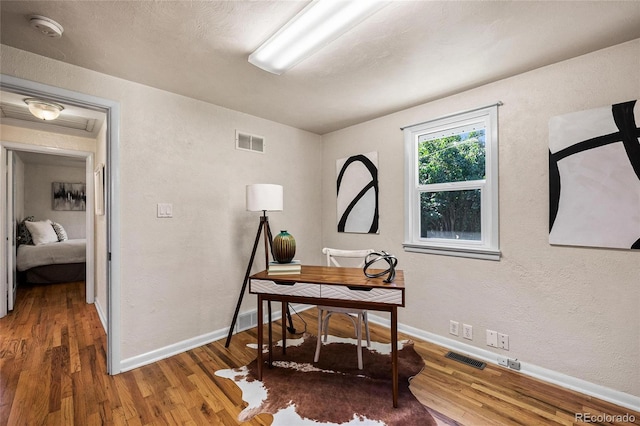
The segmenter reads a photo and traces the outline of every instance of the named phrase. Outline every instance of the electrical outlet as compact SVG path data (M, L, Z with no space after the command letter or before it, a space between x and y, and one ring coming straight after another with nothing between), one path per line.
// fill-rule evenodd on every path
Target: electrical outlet
M493 347L498 347L498 335L496 331L486 329L486 337L487 345Z
M512 369L519 370L520 370L520 363L516 358L515 360L509 359L508 362L508 367Z
M503 349L505 350L509 350L509 336L505 334L499 333L498 334L498 347Z
M473 330L472 325L467 324L463 324L463 336L465 339L472 340L473 338Z
M458 336L459 334L459 322L451 320L450 321L450 326L449 333L453 335Z
M497 360L499 365L506 367L508 367L508 358L500 356L498 356Z

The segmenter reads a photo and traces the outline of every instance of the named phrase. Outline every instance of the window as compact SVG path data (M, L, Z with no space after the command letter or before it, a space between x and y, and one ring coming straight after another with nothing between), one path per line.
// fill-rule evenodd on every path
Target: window
M497 105L491 106L434 120L404 128L405 152L405 238L404 247L406 251L411 251L498 260L500 256L498 240L498 174Z

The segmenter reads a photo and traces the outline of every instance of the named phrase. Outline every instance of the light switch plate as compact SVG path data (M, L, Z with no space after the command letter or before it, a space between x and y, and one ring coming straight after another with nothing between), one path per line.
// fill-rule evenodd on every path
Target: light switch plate
M157 217L160 218L169 218L173 217L172 214L172 204L168 203L158 203L157 206Z
M486 335L487 345L493 347L498 347L498 333L495 331L486 329Z

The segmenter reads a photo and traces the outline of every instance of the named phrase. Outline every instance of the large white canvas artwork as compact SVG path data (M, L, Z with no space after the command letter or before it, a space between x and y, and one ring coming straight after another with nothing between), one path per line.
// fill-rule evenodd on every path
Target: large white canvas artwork
M549 156L550 222L549 240L550 244L628 249L640 249L640 128L637 121L640 116L640 106L635 100L606 107L572 113L551 118L549 125Z
M337 206L338 232L363 233L378 233L378 157L377 152L371 152L337 160Z

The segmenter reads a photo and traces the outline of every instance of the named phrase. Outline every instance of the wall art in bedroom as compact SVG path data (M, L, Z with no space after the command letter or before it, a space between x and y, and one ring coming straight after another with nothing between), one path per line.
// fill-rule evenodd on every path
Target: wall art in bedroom
M636 100L623 103L554 117L549 121L549 191L550 195L549 240L550 244L627 249L640 249L640 104Z
M85 183L72 183L52 182L53 200L53 210L60 211L86 211L86 188Z
M371 153L356 155L336 161L337 171L337 223L338 232L357 233L379 233L378 222L379 218L378 205L378 155L376 151Z

